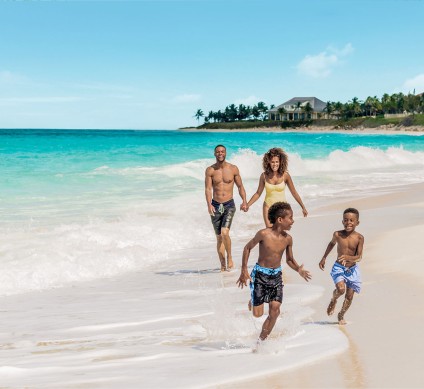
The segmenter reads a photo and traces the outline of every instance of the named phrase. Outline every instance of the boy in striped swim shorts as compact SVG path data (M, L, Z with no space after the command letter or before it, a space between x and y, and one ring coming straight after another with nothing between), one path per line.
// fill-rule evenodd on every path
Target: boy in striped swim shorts
M338 315L338 322L342 325L346 324L344 317L352 302L354 293L360 293L361 287L361 276L358 263L362 257L364 241L364 237L355 230L359 223L359 213L357 209L353 208L349 208L344 211L342 223L345 229L333 232L333 237L328 245L324 255L319 264L320 269L324 270L326 258L337 243L337 259L334 264L330 273L336 287L333 292L333 296L327 309L327 315L333 315L338 298L345 294L345 298L341 309Z
M292 248L293 244L292 238L286 231L291 229L294 222L293 217L293 213L290 204L283 202L276 202L270 208L268 212L268 217L273 226L261 230L257 232L254 238L250 240L244 248L242 260L241 274L237 282L239 287L247 286L247 281L250 281L252 311L255 317L261 317L264 312L264 303L269 303L269 309L268 316L263 324L262 328L258 341L257 346L268 337L272 330L280 313L280 308L283 298L283 293L282 270L281 263L284 252L286 252L286 261L289 267L298 272L300 276L307 281L311 278L310 273L297 263L293 256ZM249 274L247 265L251 250L259 243L259 258L250 275Z

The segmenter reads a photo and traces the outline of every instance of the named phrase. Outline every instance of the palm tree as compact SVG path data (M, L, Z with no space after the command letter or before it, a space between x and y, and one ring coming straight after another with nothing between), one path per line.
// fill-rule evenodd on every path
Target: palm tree
M306 118L309 119L311 118L311 114L313 111L313 109L309 101L302 107L302 111L306 114Z
M203 109L198 109L193 117L197 118L198 124L199 126L199 122L200 118L204 116L204 114L202 110Z
M341 102L337 101L339 102L333 103L334 111L334 112L338 119L343 115L344 106Z
M301 104L302 104L299 100L294 107L293 105L293 107L294 111L298 111L298 121L299 119L299 113L301 108Z
M260 115L260 111L257 105L254 105L252 108L251 113L255 120L257 120L258 119Z
M237 116L238 120L243 120L249 117L249 112L248 107L247 107L243 104L239 104L238 109L238 114Z
M267 114L268 108L264 102L258 102L257 107L262 117L262 120L265 120Z
M283 121L283 114L284 116L287 112L285 108L283 107L279 107L281 108L278 108L277 112L278 112L280 116L280 120Z
M351 102L351 107L352 113L354 117L359 116L359 115L361 112L361 103L357 97L354 97Z
M386 93L382 96L381 100L383 113L389 113L390 111L390 96Z
M330 119L331 114L334 110L333 103L329 101L328 100L324 109L324 112L326 112L327 119Z
M216 116L214 112L213 111L209 111L207 118L209 119L209 121L213 119L215 123L216 121Z

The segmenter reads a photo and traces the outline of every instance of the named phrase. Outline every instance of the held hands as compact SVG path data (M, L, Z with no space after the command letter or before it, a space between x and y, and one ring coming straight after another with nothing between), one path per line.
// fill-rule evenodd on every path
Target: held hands
M303 268L304 264L300 265L298 271L299 275L307 281L308 281L312 278L310 274L310 272Z
M244 210L242 211L247 212L249 208L249 207L246 202L243 202L240 207L240 210Z
M324 271L325 265L326 258L322 258L320 262L319 263L319 267L322 271L323 269Z
M242 290L244 286L247 286L247 283L248 279L251 283L252 279L247 270L248 269L242 269L239 279L236 282L237 286L238 285Z

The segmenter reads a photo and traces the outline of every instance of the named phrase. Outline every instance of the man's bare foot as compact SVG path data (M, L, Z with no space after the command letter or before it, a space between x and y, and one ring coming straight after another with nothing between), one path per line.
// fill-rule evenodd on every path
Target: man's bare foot
M344 320L343 315L342 313L341 313L338 314L338 319L339 325L345 325L348 323Z
M234 268L234 264L232 259L230 256L227 260L227 270L233 269Z
M220 259L221 268L221 272L225 272L227 270L225 261L225 257L223 255L221 258L221 255L219 259Z
M327 313L329 316L333 314L334 312L337 300L331 299L331 300L327 309Z
M252 304L251 300L249 300L248 305L248 310L251 311L252 309Z

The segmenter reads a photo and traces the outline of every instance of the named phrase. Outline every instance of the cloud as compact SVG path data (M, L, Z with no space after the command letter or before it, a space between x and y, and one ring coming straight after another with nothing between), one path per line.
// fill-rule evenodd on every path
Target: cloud
M354 50L353 46L349 42L340 50L336 48L330 46L324 51L316 55L307 55L301 60L297 66L298 74L304 75L315 78L324 78L329 76L335 68L342 62L344 58L351 54Z
M235 101L234 104L237 105L243 104L247 106L250 106L255 105L259 102L265 100L262 100L253 95L250 96L246 98L242 98Z
M420 74L410 79L407 79L404 83L401 89L406 92L408 93L409 92L413 93L413 92L415 88L416 93L420 93L424 92L424 74Z
M188 103L196 102L200 100L201 99L201 95L197 94L183 94L181 95L175 96L172 100L173 103L181 104Z

